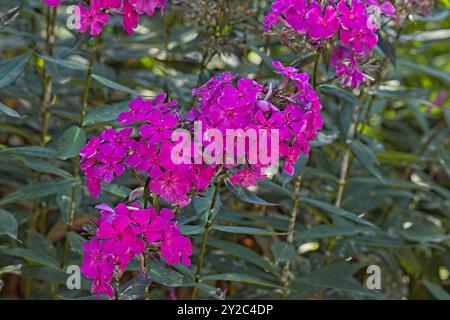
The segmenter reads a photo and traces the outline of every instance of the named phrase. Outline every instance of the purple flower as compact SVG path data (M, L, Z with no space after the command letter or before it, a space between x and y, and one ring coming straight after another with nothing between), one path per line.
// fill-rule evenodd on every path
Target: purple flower
M161 142L171 137L172 133L172 129L177 126L177 118L173 114L169 113L163 114L160 110L155 110L149 114L146 120L152 124L145 124L140 127L140 133L143 138L148 139L150 143L156 143Z
M80 19L80 25L78 30L83 33L89 28L90 35L95 36L99 34L103 31L103 27L109 20L109 15L101 11L102 6L100 0L91 0L89 5L90 5L88 10L82 5L78 5L77 7L79 11Z
M333 36L338 30L339 26L339 21L337 17L337 12L333 6L326 6L323 16L320 8L315 7L311 9L307 12L306 19L307 24L308 22L308 34L313 40L317 40L325 38L329 38Z
M343 28L348 30L349 29L359 29L367 20L367 15L365 14L366 8L365 4L358 0L353 0L351 3L351 10L345 1L341 0L337 6L337 12L341 15L340 19L340 23Z

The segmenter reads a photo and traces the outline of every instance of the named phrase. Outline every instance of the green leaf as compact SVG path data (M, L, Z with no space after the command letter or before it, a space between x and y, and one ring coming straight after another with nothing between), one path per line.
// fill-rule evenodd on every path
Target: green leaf
M34 51L28 51L27 53L6 61L0 64L0 88L5 87L15 82L18 77L23 73Z
M343 226L323 225L319 225L310 229L304 230L295 234L295 240L300 241L308 240L313 239L320 239L332 237L347 236L352 236L365 232L363 231L372 230L364 227L352 226Z
M102 188L103 191L112 195L117 196L123 198L128 198L129 194L133 191L131 189L125 186L120 185L116 184L105 184Z
M281 235L285 233L279 233L260 228L241 226L230 226L214 225L211 227L215 230L216 230L228 233L248 234L255 235L267 236L272 235Z
M59 58L55 57L52 57L42 54L37 55L42 58L48 62L53 63L72 70L81 71L85 71L89 70L87 65L77 61L72 61Z
M74 232L71 231L66 234L67 240L68 238L69 246L71 251L80 255L82 255L83 251L83 243L88 241L78 234Z
M201 279L203 281L225 281L238 282L258 285L266 287L275 288L280 289L278 288L282 288L278 285L251 275L239 273L223 273L219 274L215 274L202 276Z
M72 202L72 197L75 196L75 200L74 205L76 210L78 208L81 202L82 198L82 191L81 186L76 186L74 187L64 188L58 192L56 196L56 200L58 207L61 212L63 219L64 223L69 224L70 222L70 217Z
M70 179L73 177L70 173L57 167L57 166L53 165L46 161L37 158L24 156L17 156L17 157L24 165L33 170L38 172L47 173Z
M225 298L225 292L224 292L219 288L218 288L208 285L200 283L195 283L195 285L194 286L198 288L200 291L205 297L206 298L210 298L210 297L217 300L224 300Z
M377 44L385 56L385 57L389 59L394 66L396 65L396 50L392 43L388 40L386 36L382 35L382 33L378 31L378 35L379 39L378 44Z
M29 249L21 248L0 247L0 255L10 256L14 257L21 258L27 262L32 265L39 265L46 266L50 268L58 268L59 264L54 258L37 251Z
M24 186L18 189L14 192L10 193L4 197L0 201L0 205L3 205L15 202L44 197L58 193L62 188L71 187L76 186L80 184L80 179L63 179L61 180L54 180L39 182L34 182Z
M270 272L275 275L279 274L278 268L268 261L264 259L254 251L244 246L227 241L211 238L209 238L207 244L214 247L222 250L227 253L242 259L251 263L265 270Z
M279 185L278 184L268 180L259 180L258 183L257 193L259 197L266 199L269 201L275 201L279 202L283 200L291 200L293 195L291 191L284 187Z
M360 263L333 263L314 272L307 276L299 277L294 280L296 287L302 289L306 286L312 286L318 288L315 290L331 289L348 294L355 298L366 297L372 299L387 299L384 295L375 291L366 289L352 277L354 274L364 266Z
M196 235L204 233L205 229L203 225L180 225L180 230L183 235Z
M354 239L355 242L362 245L377 248L381 247L382 248L400 248L409 246L405 243L405 242L398 238L381 234L378 234L374 236L359 236L355 238Z
M72 126L64 132L59 140L57 145L58 157L63 160L66 160L74 157L78 155L80 150L85 144L87 140L85 130L76 126Z
M449 236L442 233L435 227L433 226L418 225L414 225L407 229L402 229L399 234L404 238L409 241L424 243L428 243L430 242L434 243L438 243L449 239Z
M20 118L21 116L13 109L7 106L0 102L0 111L8 116L16 118Z
M37 231L33 229L28 229L26 232L26 239L25 244L28 250L32 250L33 251L52 258L56 260L56 249L48 239Z
M323 84L318 87L321 92L327 95L332 96L338 97L340 99L354 105L362 105L360 100L357 98L350 92L335 86L326 84Z
M0 235L5 235L15 240L17 240L17 234L18 224L16 219L12 214L5 210L1 209L0 210Z
M67 280L69 275L65 271L58 268L43 266L24 266L22 273L25 276L34 279L51 283L56 283L66 287ZM81 277L81 289L84 290L89 291L91 286L92 281L85 278L86 277Z
M279 241L272 243L271 250L274 256L275 260L276 263L285 262L290 260L294 257L296 256L296 252L295 248L292 244L285 242Z
M450 153L443 148L439 146L436 149L436 154L440 163L442 166L446 171L449 177L450 177Z
M84 124L89 126L94 124L101 123L110 122L115 120L119 114L128 110L129 110L129 105L128 107L129 101L125 102L121 102L113 105L94 108L87 113L84 122Z
M36 147L30 146L32 147L22 147L8 148L1 150L0 151L0 156L21 155L35 156L47 158L54 158L57 154L56 150L52 149L53 148L34 146Z
M398 60L398 65L408 69L411 70L417 71L419 73L425 74L440 80L446 84L448 85L450 82L450 74L447 72L438 70L431 67L427 66L414 62L402 59L403 60Z
M94 79L98 82L110 88L121 91L129 93L133 96L140 96L139 92L136 91L128 87L108 79L96 74L93 74L92 77Z
M379 170L376 166L379 164L378 160L372 150L359 141L353 140L347 141L347 143L358 160L366 169L376 177L382 181L384 180Z
M434 297L439 300L450 300L450 294L443 289L442 287L437 285L433 283L428 280L422 280L422 282L423 284Z
M252 193L250 191L239 186L235 186L230 183L226 180L225 183L226 187L231 191L231 193L239 199L247 203L260 205L271 206L275 206L278 204L271 203L264 200Z
M155 282L161 284L165 286L173 287L177 287L185 285L184 280L184 276L180 273L161 263L153 262L148 265L150 279Z
M331 214L344 218L362 225L368 226L373 228L378 229L378 227L370 222L361 218L359 218L356 214L329 204L324 202L307 198L301 197L300 198L301 203L308 204L323 210Z

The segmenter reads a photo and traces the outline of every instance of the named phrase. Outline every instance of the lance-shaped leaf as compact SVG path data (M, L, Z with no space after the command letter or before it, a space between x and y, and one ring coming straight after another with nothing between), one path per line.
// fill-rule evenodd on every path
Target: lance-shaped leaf
M0 88L6 87L16 81L16 80L24 71L34 51L28 51L27 53L6 61L0 64Z

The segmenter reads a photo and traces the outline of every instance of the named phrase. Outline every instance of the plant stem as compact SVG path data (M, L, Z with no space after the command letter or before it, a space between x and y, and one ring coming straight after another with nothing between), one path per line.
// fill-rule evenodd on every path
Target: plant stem
M53 85L53 81L50 75L46 72L44 63L43 71L42 102L42 110L41 108L42 116L42 124L40 141L42 146L46 145L47 142L48 128L50 116L51 114L49 110L51 102ZM52 8L47 8L47 15L46 38L46 44L45 48L46 52L49 56L53 56L53 48L55 40L54 32L55 30L57 7Z
M97 50L96 46L98 38L97 38L94 43L89 61L89 62L83 93L81 103L81 110L79 120L79 124L82 129L84 126L84 120L87 109L88 100L93 70L93 66ZM74 186L71 190L71 199L68 226L69 230L73 224L76 208L76 202L77 190ZM64 250L63 255L61 261L61 266L64 266L67 255L69 249L69 245L68 238L66 237L64 246ZM74 166L73 175L75 178L79 178L79 158L77 157L74 162Z
M145 182L143 194L144 204L144 208L147 208L148 206L148 199L150 195L149 194L149 190L150 178L148 177Z
M300 202L299 200L299 196L301 185L302 175L300 173L295 180L292 206L291 211L286 242L293 245L294 240L294 236L297 214ZM287 296L289 284L290 262L289 260L285 262L282 272L281 281L284 288L280 297L284 300Z
M97 38L92 48L91 56L90 56L88 68L85 83L84 89L82 97L81 105L80 120L79 118L80 127L83 128L84 126L84 121L87 110L88 98L92 79L93 67L94 62L97 50Z
M339 179L337 197L336 196L335 207L340 207L341 206L343 194L344 192L350 165L350 160L351 152L350 148L347 143L345 149ZM358 105L352 116L352 121L350 125L346 140L351 139L354 137L356 130L358 120L360 111L360 107Z
M198 295L198 288L195 284L200 283L200 275L202 270L204 258L206 250L206 245L210 230L211 230L212 220L215 209L217 198L220 192L220 188L222 180L221 178L217 178L216 184L210 208L208 211L207 221L205 225L205 230L202 237L201 248L199 256L195 278L195 282L194 286L192 293L192 300L196 299Z
M316 59L314 64L313 77L313 88L314 90L317 86L318 71L318 67L320 59L321 53L321 48L319 48Z
M47 142L50 113L49 109L51 102L53 83L52 79L45 70L45 64L42 69L42 74L43 80L41 99L42 97L41 118L41 129L39 142L41 146L45 146ZM56 15L57 9L56 8L47 8L46 21L46 36L45 51L50 57L53 53L53 47L55 38L54 34L56 19ZM46 221L39 221L41 211L40 199L35 199L33 203L33 214L30 223L30 227L37 230L40 225ZM41 181L41 174L37 173L35 177L36 181Z

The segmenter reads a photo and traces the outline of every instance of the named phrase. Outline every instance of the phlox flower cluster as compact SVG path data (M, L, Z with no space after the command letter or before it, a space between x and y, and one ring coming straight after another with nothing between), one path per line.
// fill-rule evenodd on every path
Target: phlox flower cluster
M188 267L191 263L190 259L192 248L190 239L182 235L174 219L174 213L170 210L163 207L158 214L154 208L141 208L136 202L129 206L122 203L111 209L106 203L95 207L100 210L100 217L96 222L97 227L95 236L90 241L83 244L83 258L81 272L88 278L93 280L91 288L92 293L96 293L99 299L101 292L112 298L114 292L111 282L115 273L121 273L135 256L147 251L160 252L161 257L166 260L168 264L177 264L181 262Z
M269 31L280 20L284 26L294 30L305 38L312 48L316 49L329 43L334 48L331 58L331 63L336 69L336 76L342 77L343 85L355 88L367 79L361 69L361 65L368 61L371 52L377 44L379 39L377 33L382 16L395 17L395 8L390 1L368 0L344 0L336 1L332 0L319 2L306 0L277 0L272 3L272 11L264 18L265 32Z
M309 84L309 77L307 73L298 73L295 68L285 67L279 62L274 62L277 72L285 77L281 87L273 96L269 91L252 79L244 78L235 81L235 77L232 73L226 72L212 78L202 86L193 90L198 104L185 117L176 106L176 101L166 102L167 94L162 94L152 100L135 99L129 104L130 110L119 115L117 121L123 126L135 125L137 135L133 136L133 128L129 127L119 130L107 129L98 136L93 136L81 150L81 168L84 172L88 189L94 197L98 197L103 183L111 183L115 177L121 176L126 168L138 170L149 178L149 191L172 205L183 207L190 203L192 195L207 189L215 175L225 172L232 184L240 185L245 188L257 184L256 179L264 179L266 175L263 170L270 166L266 163L248 161L248 155L261 152L259 143L247 143L242 156L247 158L240 162L212 162L198 161L197 147L204 150L209 147L207 138L199 143L191 140L188 149L194 151L186 156L190 161L175 163L173 158L174 148L178 145L178 141L173 141L174 131L180 128L193 131L194 123L202 123L202 130L217 129L223 136L221 140L225 141L228 129L240 129L244 132L248 129L271 131L278 131L277 136L280 156L284 164L284 171L290 175L294 174L294 164L302 153L308 154L310 142L316 138L317 131L322 128L321 104L316 93ZM225 153L225 150L214 150L219 153ZM269 149L272 142L268 136Z
M133 128L129 127L121 130L107 129L98 136L93 136L80 151L81 159L81 167L87 178L86 183L89 190L94 197L98 197L101 187L101 183L111 183L115 177L121 176L126 168L138 170L150 178L149 187L150 191L172 205L183 207L190 203L190 198L186 195L193 189L201 191L207 188L214 173L214 168L203 164L193 165L176 165L172 160L172 151L174 144L171 140L172 133L182 125L183 119L179 109L173 108L177 103L176 99L166 103L167 94L162 94L151 100L135 99L129 104L130 110L119 115L117 121L123 126L138 125L138 138L132 138Z
M122 17L123 27L128 35L132 35L134 30L138 25L139 16L142 15L152 16L157 9L161 9L161 14L168 4L168 0L89 0L89 4L87 6L81 3L77 7L76 14L79 19L75 29L83 33L88 31L90 35L94 36L98 35L103 31L103 27L108 23L111 15L117 15ZM54 7L59 5L62 0L44 0L44 3L48 6Z
M284 162L284 171L291 176L294 172L294 164L302 153L309 154L309 143L316 138L317 131L321 129L323 122L320 114L321 104L316 93L309 84L309 75L305 73L299 73L295 68L285 67L278 61L273 63L277 73L285 76L282 86L274 96L267 88L251 79L242 78L235 81L235 77L232 73L226 72L212 78L202 86L193 90L193 94L198 100L198 105L188 115L189 120L201 121L203 130L214 128L221 131L225 141L229 130L241 129L245 132L252 129L258 132L267 132L267 150L261 150L261 145L251 142L245 145L244 160L239 163L235 161L233 167L228 166L230 173L230 182L245 187L256 185L256 180L266 178L265 170L269 165L262 162L262 158L258 157L256 162L248 160L252 154L270 153L274 151L271 131L277 132L280 157ZM282 94L288 94L289 100L281 100L276 96ZM236 149L233 154L237 157L242 156ZM293 85L288 91L288 82ZM229 149L229 144L224 146Z

